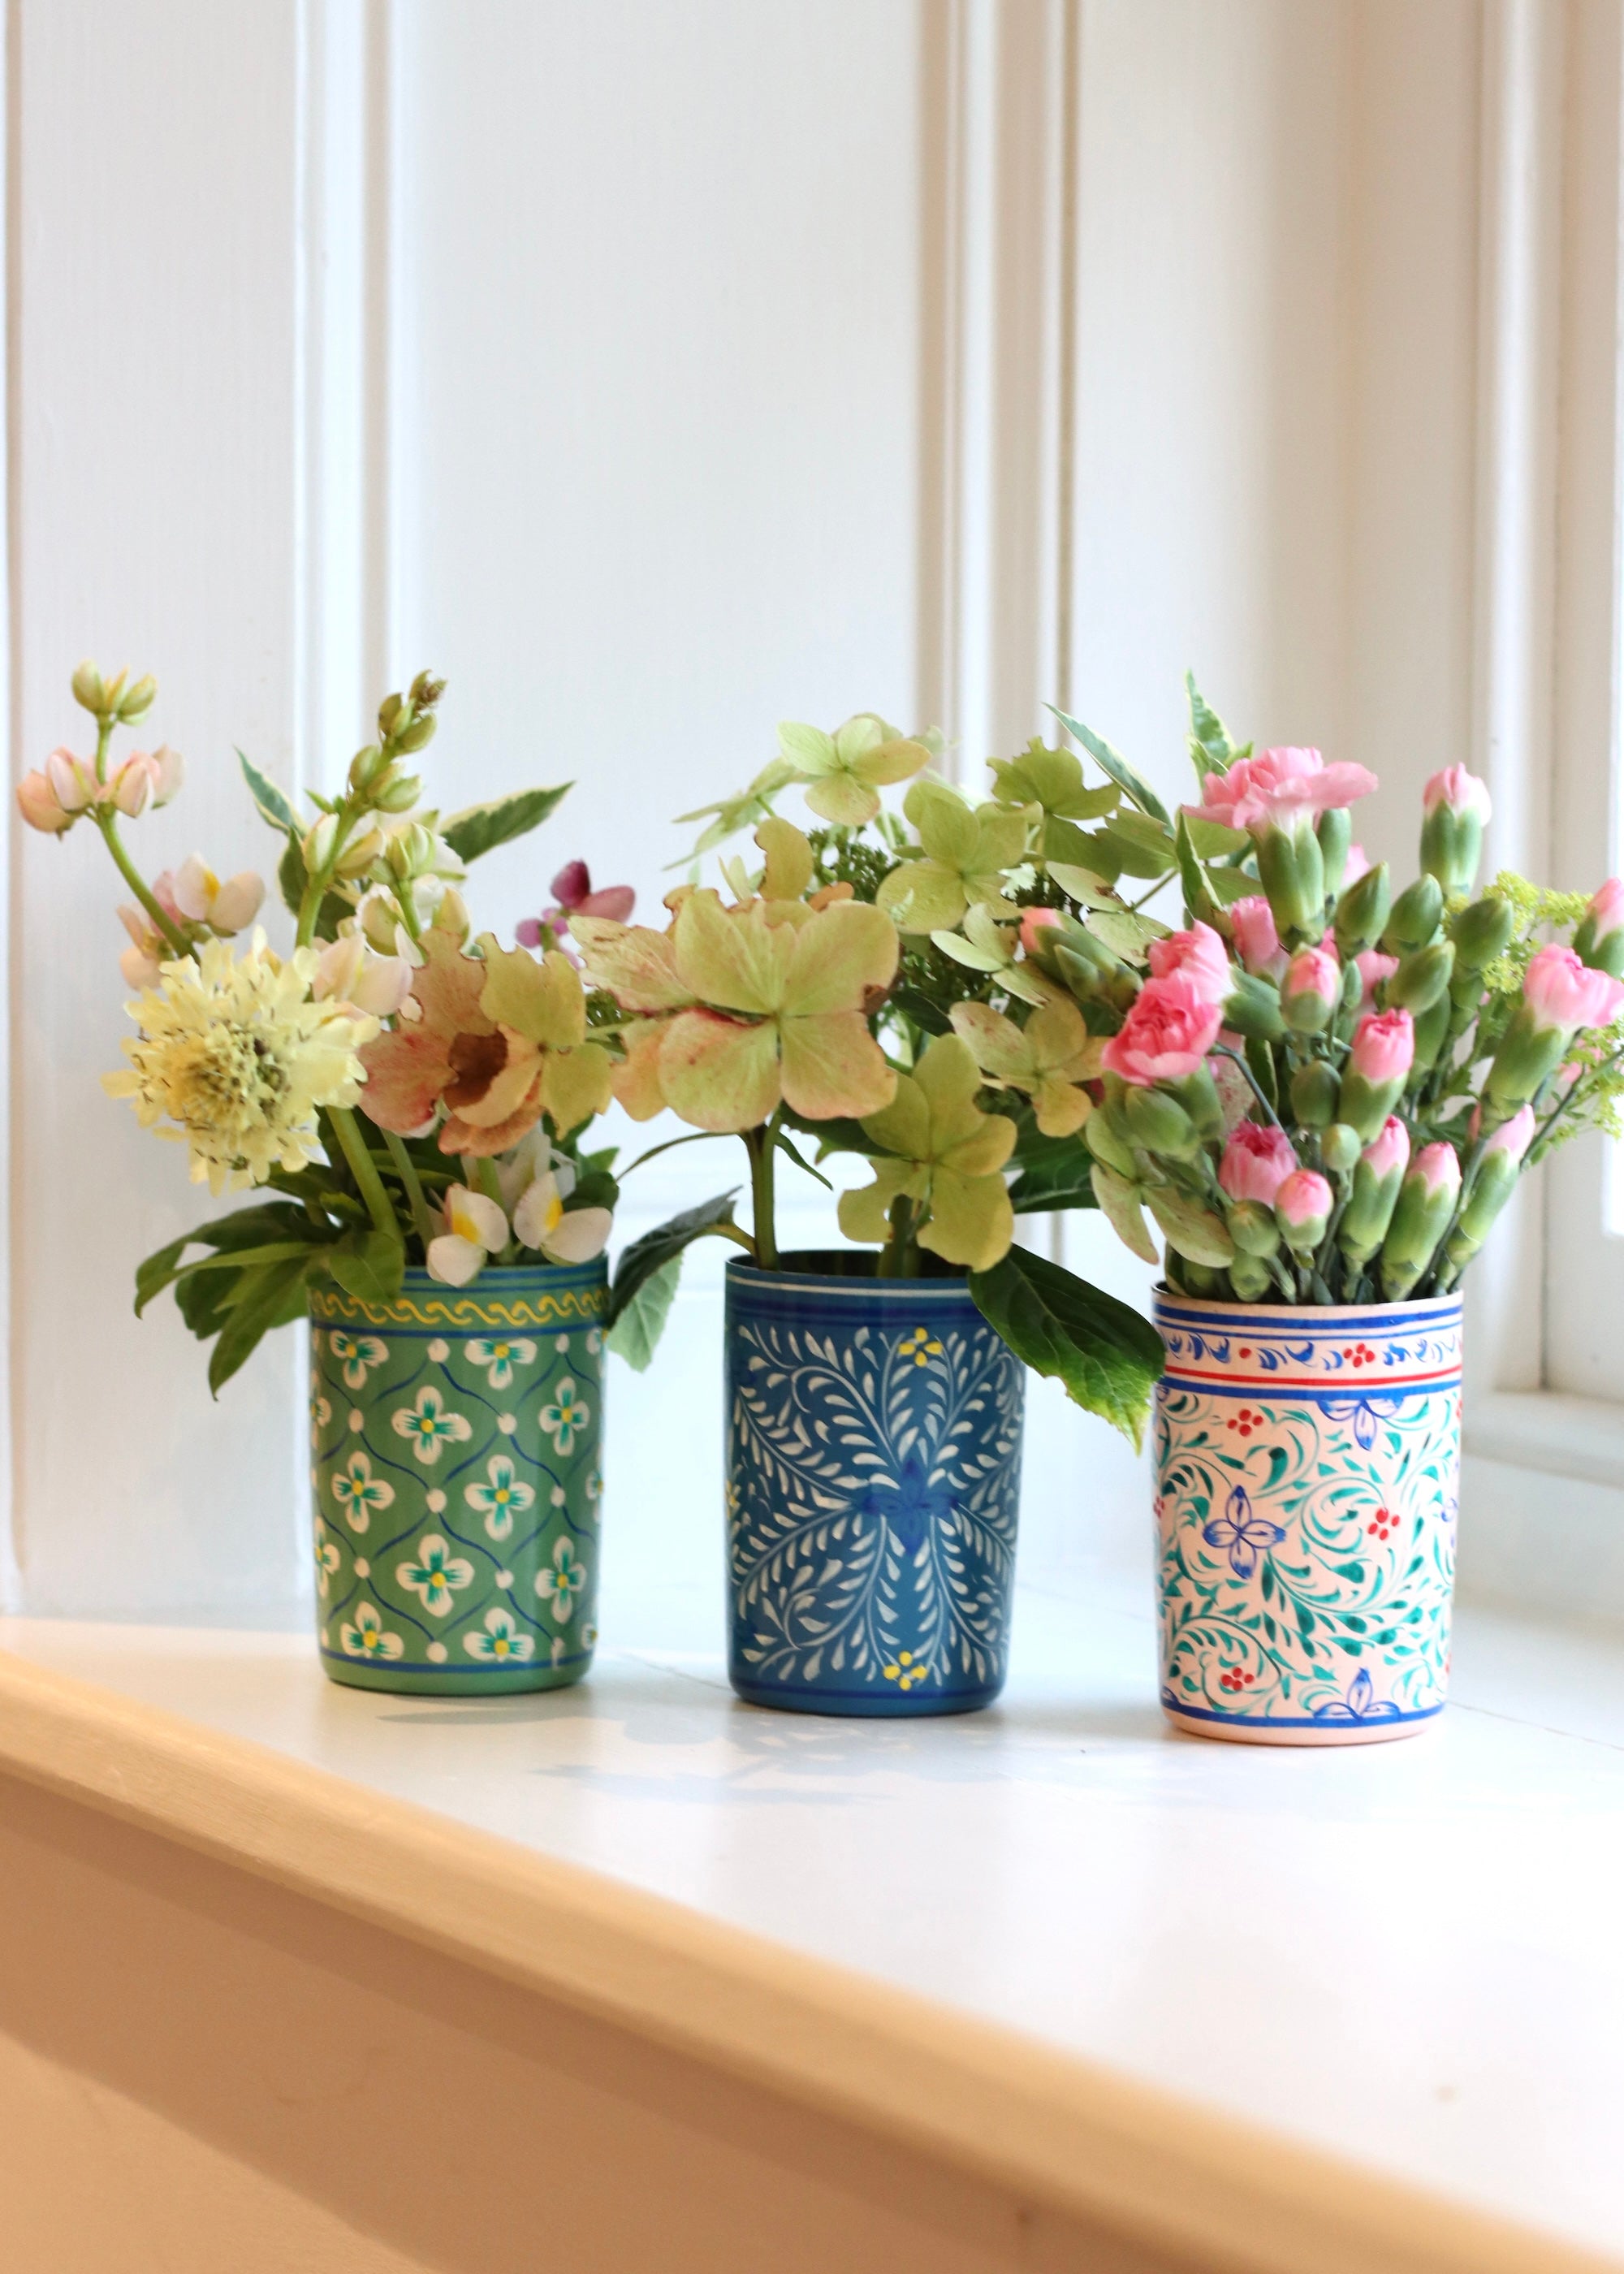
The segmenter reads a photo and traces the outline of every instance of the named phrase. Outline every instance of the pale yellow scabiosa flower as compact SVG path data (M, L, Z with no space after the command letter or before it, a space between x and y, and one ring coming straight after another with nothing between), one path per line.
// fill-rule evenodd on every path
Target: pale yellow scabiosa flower
M378 1033L378 1021L340 1002L311 999L320 960L315 950L299 949L284 960L271 952L259 930L239 960L225 940L206 942L198 954L164 963L158 985L126 1006L140 1031L122 1045L132 1065L102 1079L109 1095L130 1097L143 1126L169 1121L158 1133L188 1142L192 1181L208 1183L214 1194L264 1182L275 1166L297 1171L319 1152L318 1108L354 1106L365 1077L357 1052Z

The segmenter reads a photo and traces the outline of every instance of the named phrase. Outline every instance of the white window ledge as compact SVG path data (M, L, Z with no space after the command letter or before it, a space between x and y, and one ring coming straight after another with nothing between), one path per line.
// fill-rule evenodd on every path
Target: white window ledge
M774 2094L1015 2188L1181 2266L1289 2274L1573 2274L1624 2263L1624 2210L1617 2183L1618 2031L1624 1975L1612 1862L1624 1797L1624 1650L1467 1610L1460 1623L1450 1711L1422 1737L1353 1751L1279 1753L1173 1736L1156 1710L1151 1608L1143 1582L1072 1601L1022 1590L1010 1690L996 1709L961 1720L859 1724L752 1712L726 1690L710 1592L666 1590L619 1609L617 1648L579 1690L494 1702L388 1698L327 1686L306 1636L0 1622L0 1767L687 2053Z
M1459 1549L1460 1585L1467 1597L1588 1624L1624 1625L1624 1408L1548 1392L1493 1393L1468 1402L1465 1421Z

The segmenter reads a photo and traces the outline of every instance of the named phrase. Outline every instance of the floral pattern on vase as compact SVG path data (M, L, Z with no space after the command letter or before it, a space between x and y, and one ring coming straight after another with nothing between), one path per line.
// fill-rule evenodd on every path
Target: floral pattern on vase
M312 1413L318 1626L324 1667L337 1683L402 1691L475 1694L559 1686L579 1680L590 1664L596 1630L606 1276L602 1260L581 1266L487 1269L472 1287L455 1291L410 1269L397 1302L365 1303L330 1285L312 1293Z
M1459 1295L1392 1306L1302 1309L1207 1303L1158 1289L1154 1310L1169 1356L1157 1392L1155 1428L1162 1706L1174 1723L1201 1735L1274 1743L1340 1744L1411 1735L1443 1709L1447 1680L1459 1476L1462 1314Z
M880 1280L789 1269L766 1272L739 1261L727 1272L726 1367L730 1679L750 1703L842 1715L913 1715L974 1710L997 1696L1007 1666L1019 1500L1025 1370L975 1308L963 1279Z

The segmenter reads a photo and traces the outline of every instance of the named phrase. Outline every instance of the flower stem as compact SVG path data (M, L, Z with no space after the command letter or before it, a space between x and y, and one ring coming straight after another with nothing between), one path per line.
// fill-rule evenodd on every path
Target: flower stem
M764 1269L777 1269L778 1260L774 1222L774 1163L778 1118L777 1111L764 1127L742 1132L750 1160L753 1225L757 1261Z
M386 1148L405 1189L416 1226L425 1252L435 1233L432 1221L417 1171L401 1137L392 1130L384 1132Z
M156 930L177 958L191 953L188 942L162 907L135 868L120 838L116 816L110 809L97 808L94 817L107 847L120 872Z
M387 1195L352 1109L334 1106L327 1109L328 1118L376 1229L398 1242L402 1237L398 1216Z

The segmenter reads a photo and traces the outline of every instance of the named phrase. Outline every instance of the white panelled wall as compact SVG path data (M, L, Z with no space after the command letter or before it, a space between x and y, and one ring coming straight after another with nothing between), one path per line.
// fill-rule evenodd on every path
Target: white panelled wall
M540 840L498 854L477 877L478 918L506 932L575 854L653 907L688 838L667 817L737 786L769 756L780 716L835 721L860 706L951 730L961 780L1041 726L1046 696L1082 712L1172 794L1184 792L1180 678L1189 664L1237 731L1370 763L1387 792L1360 830L1372 851L1409 860L1425 775L1489 749L1509 696L1500 675L1507 598L1554 546L1553 479L1539 473L1497 553L1486 541L1523 417L1507 259L1544 260L1517 123L1531 69L1545 156L1605 0L10 0L8 435L12 772L79 734L66 681L81 652L160 674L152 730L187 756L183 801L128 832L150 869L199 849L232 869L267 849L233 771L238 742L289 786L335 774L382 692L429 663L450 680L430 776L448 806L538 779L579 785ZM131 1317L131 1269L196 1209L181 1160L98 1091L123 1028L112 877L82 834L60 846L11 832L11 1590L27 1609L134 1615L283 1608L304 1585L298 1337L285 1333L211 1404L198 1354L167 1302ZM609 1555L718 1570L719 1364L714 1261L695 1269L655 1374L613 1376ZM1034 1576L1139 1552L1132 1456L1045 1392L1035 1399L1025 1561ZM628 1229L740 1175L725 1143L673 1155L628 1190ZM1094 1222L1071 1222L1068 1259L1124 1292L1145 1283ZM1537 1303L1500 1367L1504 1380L1541 1379Z

